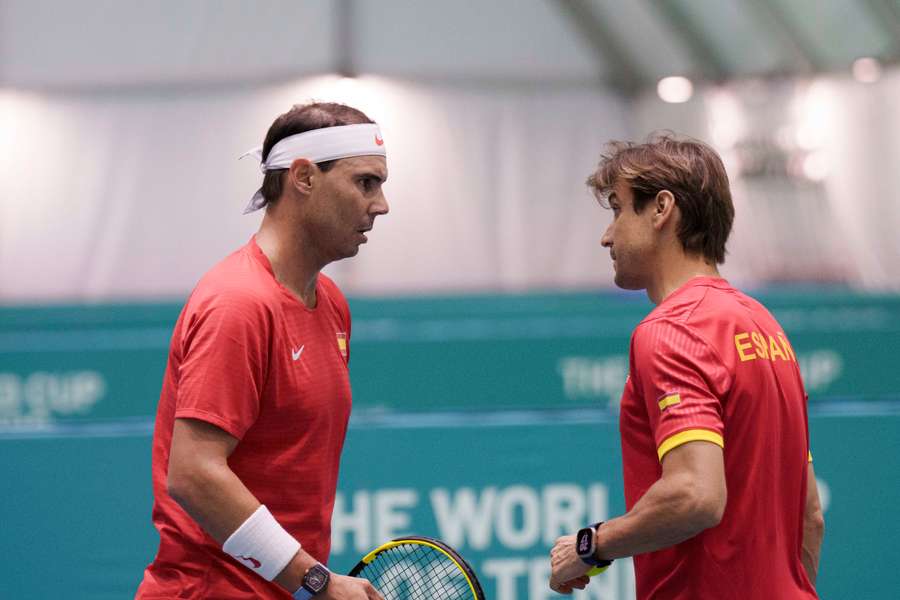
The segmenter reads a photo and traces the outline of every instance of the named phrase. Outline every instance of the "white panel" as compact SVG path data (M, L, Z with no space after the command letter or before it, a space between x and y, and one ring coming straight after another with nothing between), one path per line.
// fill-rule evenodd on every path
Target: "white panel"
M0 300L183 297L206 269L250 237L261 215L241 216L242 209L262 179L257 166L236 157L261 141L273 118L296 102L314 98L344 100L360 107L381 123L389 153L390 180L385 186L392 213L378 219L369 242L355 259L340 261L329 270L347 290L356 293L500 289L601 285L610 281L609 262L598 241L608 212L598 209L583 185L605 139L624 136L624 105L600 91L542 89L528 93L417 87L372 77L349 83L323 77L265 89L161 94L31 94L0 91Z
M900 70L894 68L876 85L859 84L847 76L825 77L810 81L789 80L749 81L702 89L690 103L669 106L650 93L635 104L637 129L640 136L654 129L667 128L708 141L721 153L731 180L737 215L723 274L743 284L754 285L769 281L843 282L863 289L900 290L900 181L900 111L895 110L900 92Z
M451 2L424 2L417 0L383 0L378 2L356 2L359 12L356 24L359 40L357 60L361 71L396 76L419 77L432 80L449 79L483 79L542 81L598 80L604 67L550 1L484 0L459 0Z
M385 188L393 210L376 227L370 243L357 258L336 264L349 290L360 293L504 290L608 285L612 278L608 252L598 244L609 212L599 208L583 182L596 164L602 144L609 139L625 137L625 106L616 99L601 91L539 89L531 92L451 89L446 87L381 85L373 95L385 99L374 111L391 139L389 153L390 180Z
M0 85L36 87L76 86L83 88L138 84L255 81L332 69L332 6L327 0L297 2L292 0L269 0L262 2L237 0L146 1L138 0L81 0L74 2L47 0L5 0L0 3Z
M539 88L530 91L420 86L370 76L350 83L323 76L268 88L159 93L47 94L0 91L0 301L183 297L205 270L252 235L261 215L241 216L241 210L262 179L256 165L235 158L261 141L274 116L310 97L343 100L360 107L383 125L391 177L385 187L392 213L378 219L369 241L357 257L334 264L329 270L350 293L371 293L611 286L610 261L599 240L610 214L598 208L583 184L609 138L643 137L648 128L669 127L715 142L732 168L736 153L758 147L777 158L780 143L801 161L811 153L825 159L825 180L812 182L768 177L733 177L738 216L725 274L750 285L776 278L841 279L868 289L900 289L900 170L900 113L896 111L900 74L895 68L879 84L864 86L844 77L806 85L783 81L774 87L752 81L735 87L700 89L695 100L682 105L665 105L650 95L630 106L599 90Z

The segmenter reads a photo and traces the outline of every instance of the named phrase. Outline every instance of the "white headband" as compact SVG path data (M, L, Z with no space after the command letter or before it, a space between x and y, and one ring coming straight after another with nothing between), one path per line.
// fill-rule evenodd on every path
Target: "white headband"
M251 156L260 162L260 168L263 173L274 170L289 168L295 159L304 158L313 163L317 163L357 156L387 156L384 144L378 124L357 124L351 125L322 128L300 133L283 139L276 143L269 153L266 161L262 162L262 147L255 148L243 154L240 158ZM261 207L265 202L260 188L254 195L244 213L251 212Z

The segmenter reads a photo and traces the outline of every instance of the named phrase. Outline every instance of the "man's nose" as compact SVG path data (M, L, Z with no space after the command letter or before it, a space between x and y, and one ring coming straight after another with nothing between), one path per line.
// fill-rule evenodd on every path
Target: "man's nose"
M606 228L601 238L601 246L608 248L612 247L613 243L612 234L612 224Z
M389 213L390 208L385 196L382 193L380 196L372 206L370 212L376 215L384 215Z

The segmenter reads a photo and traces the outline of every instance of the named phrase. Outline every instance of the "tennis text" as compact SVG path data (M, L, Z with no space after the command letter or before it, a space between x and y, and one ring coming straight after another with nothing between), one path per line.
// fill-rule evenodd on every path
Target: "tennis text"
M481 551L497 543L510 550L529 549L539 544L550 548L558 536L575 532L587 523L605 518L608 511L608 491L606 486L598 483L587 486L569 483L553 483L539 488L523 485L513 485L506 487L488 486L480 489L469 487L453 489L433 488L424 499L417 490L409 488L398 489L360 490L348 495L338 492L332 520L332 543L334 553L341 553L350 546L357 552L367 551L374 545L397 536L422 531L437 531L439 537L454 547ZM427 500L428 507L419 506Z

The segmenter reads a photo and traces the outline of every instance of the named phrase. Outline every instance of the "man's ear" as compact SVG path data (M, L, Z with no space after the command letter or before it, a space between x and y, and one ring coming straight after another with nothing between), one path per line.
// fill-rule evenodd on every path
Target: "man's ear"
M311 177L316 169L315 165L305 158L298 158L293 161L288 171L287 184L294 189L303 195L308 195L311 191L312 184Z
M655 229L662 229L665 224L674 220L677 208L674 196L669 190L661 190L655 197L651 205L653 212L652 218Z

